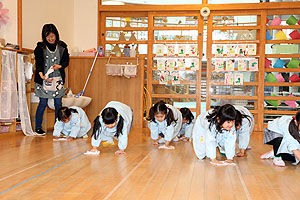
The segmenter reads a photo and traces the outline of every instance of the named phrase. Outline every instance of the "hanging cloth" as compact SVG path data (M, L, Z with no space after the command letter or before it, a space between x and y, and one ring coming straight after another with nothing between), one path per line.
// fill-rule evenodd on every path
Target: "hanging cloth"
M16 52L6 50L2 50L2 72L1 76L0 105L0 119L12 119L17 118L18 114L18 105L17 107L18 101L17 94L16 79L15 75L16 65Z
M25 76L25 67L29 64L25 62L25 59L26 55L18 54L17 68L18 74L18 89L19 103L18 108L19 106L19 113L21 121L21 126L23 133L27 136L31 136L36 135L35 132L34 133L32 129L31 122L27 101L26 94L26 90L25 83L26 85Z

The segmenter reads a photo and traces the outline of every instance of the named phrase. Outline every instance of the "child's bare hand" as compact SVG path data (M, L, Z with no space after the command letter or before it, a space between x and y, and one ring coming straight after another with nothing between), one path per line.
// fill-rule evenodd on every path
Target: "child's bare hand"
M73 141L75 139L72 137L67 137L67 141Z
M225 160L226 163L233 163L233 160L229 159Z
M117 155L125 154L127 153L123 150L118 150L114 153Z
M94 152L98 151L97 150L97 149L98 148L94 147L89 151Z
M220 161L216 159L212 159L211 161L212 163L221 165L224 164Z
M238 157L244 157L245 155L245 153L239 152L235 155Z
M180 139L184 142L186 142L190 139L188 137L184 137Z
M240 149L240 153L239 151L236 155L238 157L244 157L245 155L245 149Z

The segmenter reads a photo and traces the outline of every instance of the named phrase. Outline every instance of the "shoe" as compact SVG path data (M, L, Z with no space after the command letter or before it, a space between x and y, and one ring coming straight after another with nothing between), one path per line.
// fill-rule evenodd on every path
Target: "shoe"
M178 142L179 140L178 136L175 136L173 139L174 142Z
M282 159L281 157L274 157L273 160L273 164L276 166L281 167L285 167L285 163Z
M45 130L44 132L41 128L38 129L34 132L38 135L42 136L46 134Z
M260 158L263 159L267 159L275 157L274 156L274 151L272 150L262 155L261 156Z

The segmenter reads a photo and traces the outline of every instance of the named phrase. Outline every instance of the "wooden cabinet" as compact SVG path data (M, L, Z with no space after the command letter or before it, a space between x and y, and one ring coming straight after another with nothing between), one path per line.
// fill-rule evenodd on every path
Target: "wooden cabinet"
M258 113L261 108L259 106L259 83L260 79L261 57L264 53L262 50L263 45L261 41L265 40L261 34L261 22L262 15L260 11L247 11L239 12L235 11L229 13L225 11L212 12L208 18L207 29L207 78L206 101L206 109L210 109L228 103L246 107L254 115L255 121L259 121ZM262 123L256 127L256 130L260 130Z
M200 114L201 106L201 81L202 61L203 23L203 19L199 12L149 12L148 16L149 22L149 41L147 63L147 88L152 98L152 102L155 103L161 100L173 105L178 108L183 107L189 107L191 111L195 113L195 117Z
M268 102L264 109L264 122L266 122L282 115L294 115L300 107L295 103L300 101L300 91L299 89L300 83L297 79L300 73L299 62L300 55L299 51L300 37L299 31L300 27L298 23L300 19L300 13L299 9L294 9L273 10L268 10L266 14L267 16L264 25L266 30L265 53L265 64L263 68L265 77L272 75L276 76L277 80L272 81L271 79L264 81L264 98L265 102Z

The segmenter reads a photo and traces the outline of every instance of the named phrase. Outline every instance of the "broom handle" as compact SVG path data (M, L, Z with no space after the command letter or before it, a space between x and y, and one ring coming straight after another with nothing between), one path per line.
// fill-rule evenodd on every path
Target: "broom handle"
M83 89L82 94L83 94L87 85L88 81L90 77L94 66L98 55L100 50L100 45L99 47L95 57L91 68L86 81Z

